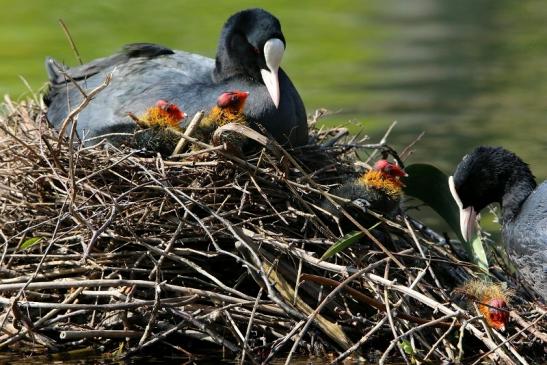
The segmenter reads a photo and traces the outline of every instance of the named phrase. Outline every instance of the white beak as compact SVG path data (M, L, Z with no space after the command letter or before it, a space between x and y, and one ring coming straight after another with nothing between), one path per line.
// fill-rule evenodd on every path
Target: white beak
M285 50L284 44L280 39L272 38L267 41L264 46L264 55L266 64L269 69L261 69L261 75L274 104L277 108L279 106L280 96L280 92L278 74L279 67Z
M460 229L463 237L465 241L469 241L473 235L477 213L472 206L466 207L468 208L463 208L463 204L456 190L454 183L453 176L449 176L449 187L452 195L458 206L460 215Z
M473 208L474 207L468 206L470 207L464 209L460 209L460 227L462 235L465 241L470 241L473 235L474 231L476 218L477 214Z

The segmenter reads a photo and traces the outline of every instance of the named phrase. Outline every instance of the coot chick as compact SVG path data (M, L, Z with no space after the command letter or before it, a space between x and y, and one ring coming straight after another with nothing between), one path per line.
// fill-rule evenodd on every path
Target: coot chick
M168 156L172 153L181 137L183 130L180 123L186 118L186 114L175 104L160 99L141 116L135 116L133 113L129 113L129 117L140 127L134 134L132 139L129 143L131 147L140 149L146 152L160 153L163 157Z
M206 143L213 143L211 140L216 129L230 123L234 123L244 125L248 124L245 116L243 112L246 100L249 96L249 92L236 90L222 93L217 99L217 103L205 117L201 121L194 133L195 137ZM245 143L245 138L237 133L224 133L221 140L214 142L219 144L226 143L229 150L237 154L241 154L243 144ZM193 145L194 150L199 149L198 145Z
M255 128L261 123L279 143L295 146L306 144L308 137L306 114L303 103L295 87L280 66L286 43L278 19L263 9L248 9L232 15L222 29L215 60L182 51L175 51L156 44L132 44L127 46L118 54L95 60L81 66L62 71L63 67L50 57L45 61L51 88L45 98L48 109L48 119L55 127L59 127L68 112L82 101L81 93L71 80L78 83L82 89L89 90L102 84L107 74L113 73L111 84L99 93L79 115L77 129L79 136L86 139L114 132L133 132L135 124L127 120L127 112L142 114L153 100L168 100L178 105L190 115L202 110L210 110L215 104L218 95L227 90L246 90L250 92L244 112L251 126Z
M407 175L399 166L384 159L376 162L373 168L365 173L359 178L342 185L331 192L334 195L350 200L350 203L342 204L342 207L362 224L373 224L377 221L370 216L364 213L363 209L354 206L354 204L381 214L388 218L394 217L400 211L400 202L403 184L400 178ZM328 201L324 201L322 207L339 219L339 224L344 234L356 228L344 215L340 213L333 204Z
M449 184L452 194L460 209L460 225L464 239L469 240L473 233L476 215L490 203L500 203L502 211L502 237L507 249L508 256L512 259L523 279L547 302L547 181L537 186L535 179L527 164L513 153L500 147L488 147L480 146L464 157L449 180Z
M503 289L500 284L491 283L479 280L469 280L459 291L464 293L466 297L477 303L479 311L484 317L488 325L493 328L503 331L505 330L509 319L509 310L507 305L510 295L508 291Z
M176 104L168 102L162 99L159 99L154 106L146 110L145 114L141 117L134 117L134 113L129 113L129 115L137 124L143 128L156 127L174 128L179 131L182 131L181 122L186 118L187 114L182 111Z

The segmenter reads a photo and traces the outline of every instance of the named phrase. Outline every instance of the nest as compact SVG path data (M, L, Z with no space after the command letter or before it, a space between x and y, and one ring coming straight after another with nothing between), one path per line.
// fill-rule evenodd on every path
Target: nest
M321 209L322 201L344 202L327 191L358 175L366 165L355 162L358 149L371 155L389 149L384 143L369 145L340 129L310 129L311 145L288 151L274 143L243 160L215 147L205 148L192 158L164 159L158 156L144 157L134 150L103 146L83 147L62 138L46 124L43 110L32 100L15 105L6 101L7 114L0 122L0 190L1 202L0 235L0 302L2 306L0 348L20 352L46 353L91 351L118 356L161 353L194 358L215 356L257 363L299 356L318 356L336 362L349 357L382 362L396 358L406 361L471 362L486 359L508 363L545 362L545 311L523 295L512 299L510 324L505 334L487 328L475 306L453 301L453 290L479 274L479 269L460 259L444 237L403 213L391 221L376 213L368 212L382 223L372 231L360 225L364 238L326 261L319 257L342 236L334 219Z

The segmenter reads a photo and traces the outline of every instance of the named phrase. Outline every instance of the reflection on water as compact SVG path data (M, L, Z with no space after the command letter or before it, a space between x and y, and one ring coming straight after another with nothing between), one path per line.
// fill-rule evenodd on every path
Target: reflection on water
M513 150L529 163L538 177L544 179L547 175L547 165L540 160L547 150L547 105L545 101L547 53L543 23L546 8L539 3L528 2L526 6L508 1L421 1L419 9L415 2L393 1L388 8L383 8L375 20L391 30L390 35L383 42L384 55L378 62L365 66L368 72L381 74L373 82L359 86L364 94L373 94L362 107L373 118L398 120L400 124L396 132L394 141L402 146L410 141L421 130L426 131L426 137L418 144L413 160L434 161L448 173L464 154L479 143L501 145Z

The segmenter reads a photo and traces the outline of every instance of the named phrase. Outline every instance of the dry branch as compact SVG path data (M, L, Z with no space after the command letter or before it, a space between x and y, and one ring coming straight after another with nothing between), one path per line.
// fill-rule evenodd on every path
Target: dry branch
M540 363L547 360L544 353L546 320L537 305L522 295L512 301L513 320L506 334L487 335L488 330L475 324L474 311L454 299L453 290L476 275L473 266L463 261L446 243L445 237L406 215L389 220L377 212L367 213L381 223L370 231L346 211L341 212L367 236L326 262L319 258L339 237L336 222L320 206L327 199L337 206L347 201L328 192L363 172L363 163L355 164L356 150L367 150L371 156L395 152L387 143L389 132L378 144L348 136L346 129L310 129L311 145L288 151L258 132L228 125L217 132L241 133L258 143L258 151L243 158L183 134L178 152L167 160L146 156L126 147L104 149L101 145L84 147L45 125L43 111L31 101L18 104L6 99L7 116L0 117L0 293L1 317L0 347L22 352L59 351L94 348L112 352L125 348L122 356L149 351L173 351L173 343L194 343L194 355L211 353L211 348L227 350L228 356L255 363L269 362L276 358L311 354L328 355L337 362L349 357L376 362L374 351L388 357L403 357L392 350L406 340L413 349L403 355L409 361L472 362L484 355L508 363ZM77 121L77 115L100 89L93 90L67 118L64 126ZM190 143L200 145L201 150L187 154L183 148ZM452 335L460 329L460 340Z

